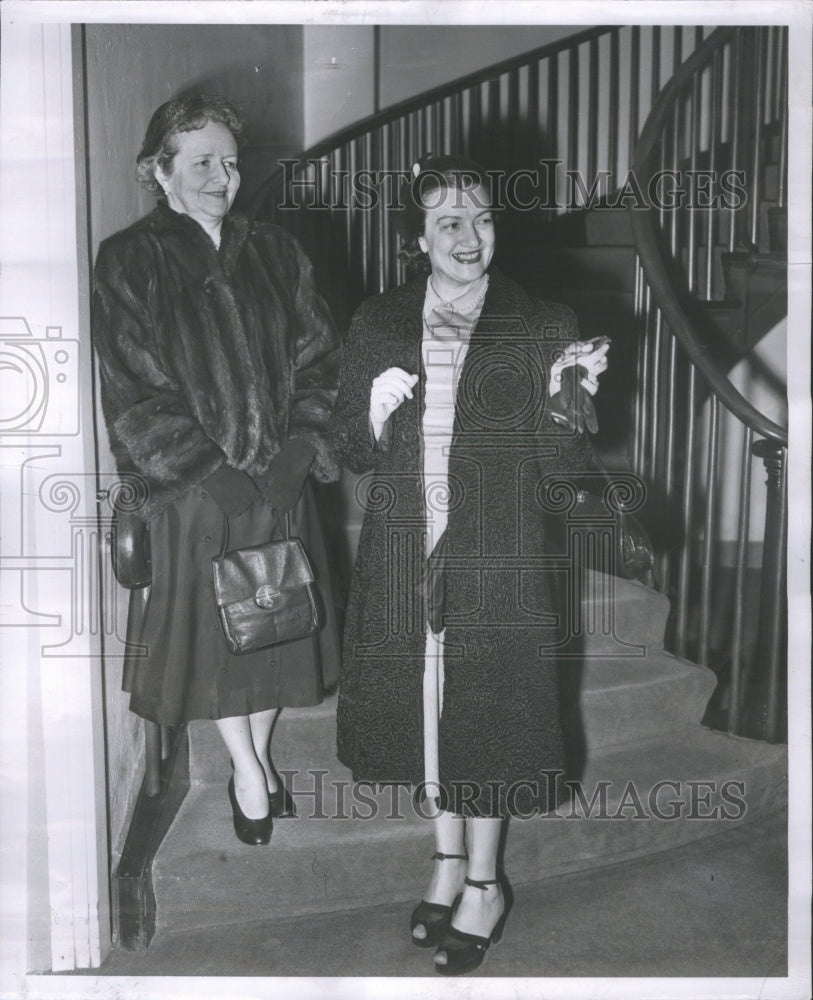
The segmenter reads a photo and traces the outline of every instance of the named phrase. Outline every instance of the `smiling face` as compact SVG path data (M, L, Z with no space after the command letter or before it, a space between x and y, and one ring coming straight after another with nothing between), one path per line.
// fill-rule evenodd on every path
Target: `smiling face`
M240 177L237 165L237 143L229 128L218 122L209 122L203 128L177 134L178 150L172 161L171 172L167 173L157 165L155 173L157 179L166 192L169 206L175 211L193 218L209 231L219 229L221 221L231 207L240 184Z
M495 242L494 216L487 191L481 185L468 190L452 187L427 193L423 200L426 207L424 233L418 240L421 250L428 254L432 269L432 282L439 295L451 299L463 293L465 289L485 273L493 257Z

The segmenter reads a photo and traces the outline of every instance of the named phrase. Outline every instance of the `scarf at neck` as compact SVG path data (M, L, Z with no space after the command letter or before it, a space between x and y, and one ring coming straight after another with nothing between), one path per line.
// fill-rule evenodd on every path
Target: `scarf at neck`
M426 325L436 339L445 340L453 339L468 340L480 314L488 285L488 273L484 275L461 295L451 301L442 299L436 292L430 276L428 280L423 314Z

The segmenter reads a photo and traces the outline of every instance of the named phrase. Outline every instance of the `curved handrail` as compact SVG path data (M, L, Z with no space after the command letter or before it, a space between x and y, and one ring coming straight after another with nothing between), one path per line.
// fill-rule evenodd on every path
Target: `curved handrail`
M420 110L428 105L452 96L465 89L498 78L504 74L583 44L614 30L614 26L600 26L582 31L470 73L390 106L349 125L331 134L300 154L298 158L302 162L323 157L333 150L358 138L407 114ZM285 174L284 167L278 166L269 176L253 196L247 212L251 215L257 212L275 186L280 186Z
M689 358L727 409L751 430L787 447L788 431L761 413L739 392L726 375L721 372L712 359L709 349L697 338L692 321L681 303L681 293L674 282L663 256L654 219L655 209L640 210L631 204L629 208L634 243L655 302ZM694 74L706 66L715 52L733 37L735 29L723 27L715 30L679 68L657 98L649 114L635 149L631 171L646 191L649 178L648 163L677 97Z

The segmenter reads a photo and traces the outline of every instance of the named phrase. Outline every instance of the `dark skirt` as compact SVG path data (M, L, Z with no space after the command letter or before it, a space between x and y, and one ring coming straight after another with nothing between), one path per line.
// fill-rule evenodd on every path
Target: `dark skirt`
M237 656L227 651L214 602L211 561L221 550L224 528L224 514L204 490L198 487L150 521L152 584L145 590L131 593L128 623L128 644L132 644L124 665L123 689L130 694L130 710L147 719L169 726L196 719L216 719L246 715L280 707L298 707L318 704L338 680L340 649L325 547L312 488L308 484L291 515L291 535L301 537L314 567L326 611L326 624L316 637ZM258 501L239 517L230 518L229 549L264 543L279 535L271 507Z

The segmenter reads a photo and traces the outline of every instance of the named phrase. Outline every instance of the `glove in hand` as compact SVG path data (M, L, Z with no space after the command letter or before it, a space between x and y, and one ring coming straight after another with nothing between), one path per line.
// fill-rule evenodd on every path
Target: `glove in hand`
M571 432L581 434L586 429L594 435L598 430L598 423L595 409L591 395L583 388L581 381L587 374L586 369L579 365L573 365L563 369L561 373L561 389L550 400L551 415L555 421L568 427Z
M281 514L288 513L296 504L301 494L309 470L315 455L315 447L311 442L301 438L294 438L287 442L273 460L268 470L255 480L263 499Z
M224 464L202 483L226 515L233 517L240 516L258 497L258 490L252 478L242 471Z

